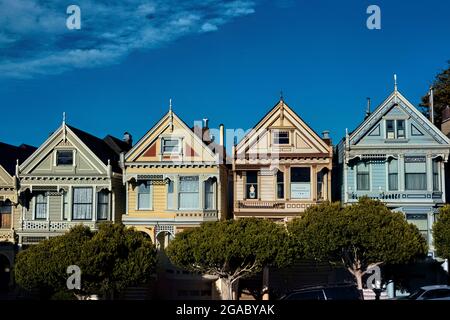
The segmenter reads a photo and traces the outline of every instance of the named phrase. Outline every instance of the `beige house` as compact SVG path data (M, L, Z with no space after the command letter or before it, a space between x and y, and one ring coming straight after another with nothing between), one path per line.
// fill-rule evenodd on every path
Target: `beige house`
M332 144L326 131L322 139L281 99L241 141L233 150L234 208L234 218L254 217L267 218L277 221L282 221L299 215L310 206L331 199Z

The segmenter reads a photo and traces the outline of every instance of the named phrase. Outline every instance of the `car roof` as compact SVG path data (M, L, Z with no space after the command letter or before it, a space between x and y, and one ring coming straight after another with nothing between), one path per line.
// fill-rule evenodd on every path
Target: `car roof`
M420 288L427 291L429 290L440 289L450 289L450 286L446 285L432 285L428 286L424 286Z
M322 286L317 286L305 287L300 289L296 289L289 292L288 294L294 293L307 291L314 290L330 289L339 288L345 288L352 287L357 288L356 285L348 283L343 283L345 284L341 284Z

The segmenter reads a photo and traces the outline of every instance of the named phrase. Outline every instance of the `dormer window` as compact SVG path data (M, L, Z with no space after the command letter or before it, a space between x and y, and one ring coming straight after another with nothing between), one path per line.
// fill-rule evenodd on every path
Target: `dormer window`
M406 137L405 122L405 120L386 120L386 139L405 139Z
M180 139L168 138L163 138L162 141L162 153L165 154L177 154L181 152L181 146Z
M287 145L290 143L289 138L289 132L287 131L275 131L273 137L273 143L277 145Z
M56 165L59 166L73 165L73 151L71 150L58 150L56 153Z

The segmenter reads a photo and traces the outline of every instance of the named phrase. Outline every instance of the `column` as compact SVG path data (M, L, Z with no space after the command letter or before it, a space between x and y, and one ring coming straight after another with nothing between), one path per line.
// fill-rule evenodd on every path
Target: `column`
M427 190L428 192L432 192L433 190L433 177L432 162L432 158L430 154L428 154L426 158L426 163L427 181Z

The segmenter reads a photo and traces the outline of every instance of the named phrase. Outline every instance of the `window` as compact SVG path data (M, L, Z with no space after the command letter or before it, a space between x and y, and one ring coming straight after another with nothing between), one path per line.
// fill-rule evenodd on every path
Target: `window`
M109 215L109 194L108 190L103 190L97 193L97 220L107 220Z
M311 199L311 171L309 167L292 167L291 170L291 179L290 183L291 189L291 199Z
M448 289L434 289L436 290L431 290L426 292L421 298L424 300L435 299L441 299L450 297L450 290Z
M67 220L68 219L69 211L68 194L68 192L64 192L63 195L63 220Z
M181 151L180 145L180 141L179 139L175 139L165 138L163 139L162 140L162 152L163 154L168 153L180 153Z
M439 171L440 162L433 160L432 164L433 168L433 191L438 191L440 190L440 186Z
M369 191L370 189L370 175L369 164L366 162L361 162L356 165L357 174L357 190L362 191Z
M324 198L323 185L324 187L324 175L323 171L321 171L317 173L317 199L319 200L323 200Z
M394 159L391 159L388 163L388 186L390 191L398 191L398 160Z
M284 199L284 172L280 171L278 171L277 174L277 198L280 199Z
M289 132L287 131L274 131L274 140L273 138L274 144L285 145L289 144Z
M386 138L389 139L395 139L395 133L394 124L394 120L387 120L386 123Z
M56 164L57 166L68 165L73 165L73 151L69 150L58 150L56 153Z
M405 120L397 120L397 139L405 138L406 137L405 128Z
M73 189L73 196L72 219L74 220L92 220L93 196L93 189L89 187L77 187Z
M146 181L142 180L138 182L137 209L140 210L151 210L152 206L152 199L151 192L152 187L150 181Z
M199 209L199 176L181 176L179 186L179 209Z
M1 201L0 204L0 228L11 228L11 219L12 205L10 201L8 200L6 201Z
M427 190L426 164L426 157L405 157L405 190Z
M214 192L215 182L213 179L209 179L205 181L205 209L210 210L211 210L215 209Z
M167 209L170 210L175 210L175 196L174 187L174 183L172 180L168 180L167 187Z
M257 171L247 171L246 174L246 199L257 199L258 197L258 180Z
M426 213L424 214L406 214L406 218L408 222L413 224L417 227L424 238L428 241L428 217Z
M47 217L47 201L48 197L46 193L37 193L35 199L35 219L46 219Z

